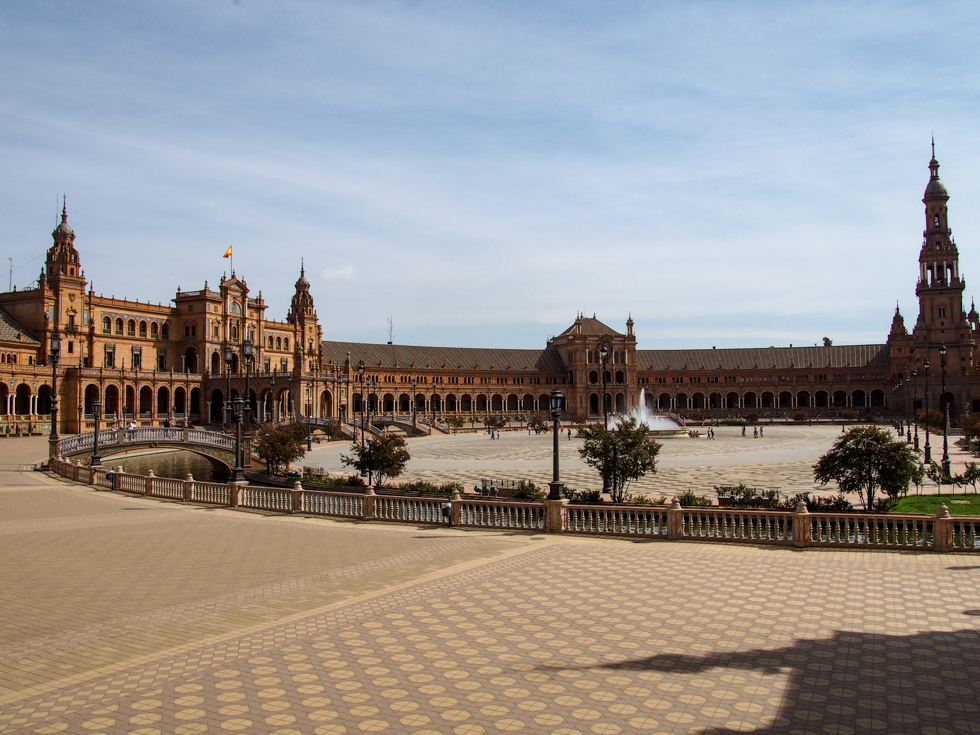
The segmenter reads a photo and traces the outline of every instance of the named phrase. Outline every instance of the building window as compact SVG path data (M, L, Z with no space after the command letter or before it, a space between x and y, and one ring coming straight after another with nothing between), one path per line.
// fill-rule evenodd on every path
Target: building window
M136 337L136 324L134 320L129 320L127 324L127 335L131 337Z
M70 340L67 344L68 349L67 350L68 354L73 354L74 350L74 343Z
M158 324L154 322L150 326L150 335L152 339L157 339L159 331Z
M114 353L113 349L106 348L104 354L104 367L111 368L115 368Z
M937 311L939 311L939 315L942 319L946 317L946 311L948 311L944 308L941 308Z
M108 317L103 317L102 330L104 334L111 334L111 319Z
M142 369L141 351L133 350L131 357L131 365L133 369Z
M161 327L161 335L164 340L169 339L169 328L167 324L163 324Z
M121 336L123 333L123 321L120 317L115 320L115 334Z
M167 350L157 350L157 370L167 370Z
M139 335L142 339L147 337L147 324L145 321L141 321L139 325Z

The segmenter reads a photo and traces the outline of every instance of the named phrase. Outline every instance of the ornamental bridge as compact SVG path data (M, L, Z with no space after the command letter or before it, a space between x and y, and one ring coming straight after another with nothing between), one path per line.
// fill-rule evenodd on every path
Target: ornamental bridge
M98 433L99 456L104 457L159 448L183 449L205 457L220 471L229 472L235 465L235 437L223 433L191 428L140 427L136 428L101 429ZM94 449L95 431L59 438L57 455L65 459L77 460L86 465L90 464ZM258 464L263 464L251 451L251 439L243 436L243 464L246 468Z

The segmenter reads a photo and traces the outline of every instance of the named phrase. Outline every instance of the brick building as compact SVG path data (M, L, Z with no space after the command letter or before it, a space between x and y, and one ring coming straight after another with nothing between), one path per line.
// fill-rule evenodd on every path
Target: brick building
M454 414L478 420L488 415L522 415L546 410L548 392L557 385L567 397L568 412L593 416L628 411L639 405L687 416L696 411L714 416L785 416L801 411L816 418L838 415L849 409L886 416L925 404L927 378L929 407L949 407L951 415L980 410L980 367L973 360L980 320L973 306L966 314L962 301L965 285L947 215L948 194L938 175L939 164L933 152L924 200L926 218L916 288L920 308L910 334L897 307L886 342L870 345L669 350L638 350L633 319L627 319L623 333L581 313L568 328L537 350L433 347L324 341L309 283L302 266L286 321L267 320L265 300L233 272L215 288L181 291L167 305L96 295L86 280L65 208L35 288L0 294L0 431L46 431L51 399L50 337L56 329L63 339L59 367L60 433L91 429L92 404L99 400L106 415L147 426L183 421L220 424L226 397L246 394L243 346L247 339L255 346L247 394L258 421L306 415L339 419L370 410L439 418ZM942 389L942 362L945 357L946 390Z

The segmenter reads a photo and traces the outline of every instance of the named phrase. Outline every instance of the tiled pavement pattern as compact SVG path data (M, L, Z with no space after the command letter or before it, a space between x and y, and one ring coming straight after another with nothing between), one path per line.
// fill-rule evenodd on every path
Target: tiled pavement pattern
M812 466L840 433L840 426L791 426L773 425L765 428L765 438L754 439L750 428L744 438L739 427L718 427L715 441L702 438L672 437L662 438L657 472L631 484L630 491L636 494L671 497L691 489L699 494L715 497L714 486L743 483L762 488L779 487L785 498L803 491L832 494L837 490L813 484ZM459 481L469 488L485 476L513 479L527 478L542 486L551 480L552 437L548 435L529 435L525 432L504 432L499 440L490 440L486 434L463 434L409 440L412 457L404 476L407 480L421 479L436 482ZM602 486L598 473L583 462L578 453L582 440L562 437L559 443L562 480L577 490ZM349 450L349 443L341 442L318 447L299 463L321 466L331 473L349 474L339 458Z
M94 492L49 479L45 485L0 485L0 731L34 733L397 733L473 735L481 733L965 733L980 732L980 616L980 573L980 565L968 556L764 548L511 534L268 516Z

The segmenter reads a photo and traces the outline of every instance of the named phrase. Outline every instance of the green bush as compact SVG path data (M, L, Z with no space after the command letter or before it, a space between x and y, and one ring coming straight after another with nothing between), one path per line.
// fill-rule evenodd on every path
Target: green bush
M601 503L603 502L602 493L600 489L575 492L572 498L572 501L578 503L590 504Z
M821 497L811 496L808 492L796 494L781 505L787 510L795 511L799 502L802 500L806 505L808 511L813 512L850 512L854 510L852 504L841 494L831 497Z
M653 505L652 499L647 496L627 494L624 500L624 504L646 506Z
M808 421L808 416L805 412L800 411L793 413L792 418L796 423L803 423Z
M545 493L535 486L533 482L521 480L513 491L512 496L515 500L539 500L545 498Z
M746 416L746 421L750 424L756 424L759 420L759 416L753 413Z
M735 486L713 486L716 492L718 497L749 498L755 497L759 494L757 488L745 486L743 482Z
M697 495L691 490L687 490L678 497L681 507L709 507L713 505L712 501L708 498Z

